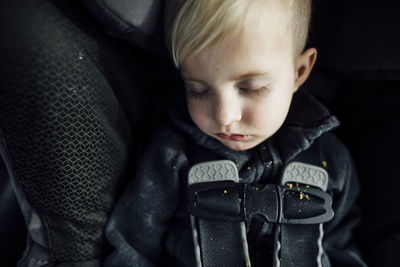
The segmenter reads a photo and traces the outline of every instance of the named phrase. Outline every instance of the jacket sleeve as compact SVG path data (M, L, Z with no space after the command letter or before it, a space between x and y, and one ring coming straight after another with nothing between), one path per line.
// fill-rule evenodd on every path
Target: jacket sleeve
M327 170L330 176L328 191L333 196L333 209L335 214L333 219L324 225L324 234L323 245L325 252L322 259L324 266L366 266L359 251L353 243L353 230L359 224L361 217L358 209L356 205L356 201L359 194L359 186L356 173L351 155L345 146L331 134L327 134L321 138L322 156L327 165Z
M187 172L187 160L182 148L181 139L172 131L167 129L157 133L142 158L138 159L136 174L118 201L110 217L106 230L106 237L108 241L114 248L114 252L105 259L104 266L116 266L120 267L127 266L156 266L163 252L162 240L168 229L175 212L181 200L179 176Z

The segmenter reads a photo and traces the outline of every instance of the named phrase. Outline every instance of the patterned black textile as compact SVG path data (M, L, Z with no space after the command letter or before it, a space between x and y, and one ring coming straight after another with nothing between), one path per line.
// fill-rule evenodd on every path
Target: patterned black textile
M2 62L0 69L0 128L4 136L5 145L3 157L16 184L22 191L26 199L39 215L46 230L46 239L49 244L51 259L55 262L85 261L99 258L104 252L103 228L119 187L133 163L132 149L135 144L134 139L142 136L131 125L140 127L147 109L146 99L141 95L147 75L143 52L139 50L134 50L126 44L108 36L102 27L91 16L79 1L58 1L36 0L32 1L14 1L0 4L1 16L0 32L3 37L0 46Z

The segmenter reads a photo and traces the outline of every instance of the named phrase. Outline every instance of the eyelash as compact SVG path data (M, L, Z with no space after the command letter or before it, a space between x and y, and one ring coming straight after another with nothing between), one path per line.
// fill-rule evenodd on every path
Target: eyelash
M240 91L247 96L251 98L253 98L261 95L266 92L270 92L270 88L266 87L260 87L262 88L255 89L239 88ZM209 92L209 90L207 90L203 92L200 93L189 90L187 90L187 93L189 97L196 99L202 99L206 98Z
M265 86L257 89L252 89L240 88L240 91L247 95L251 98L253 98L261 95L265 93L270 91L270 88L269 88Z
M208 90L205 91L200 93L189 90L187 90L187 93L190 98L198 99L202 99L206 97L208 93Z

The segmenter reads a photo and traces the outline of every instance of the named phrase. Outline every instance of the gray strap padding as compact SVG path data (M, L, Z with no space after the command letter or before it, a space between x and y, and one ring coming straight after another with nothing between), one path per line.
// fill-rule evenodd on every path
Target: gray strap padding
M250 266L250 262L246 235L245 222L223 222L197 218L192 215L191 217L197 266ZM213 161L196 164L189 171L188 180L189 186L197 183L201 183L221 181L226 181L239 182L238 171L234 162L226 160ZM205 239L208 242L200 242Z
M328 179L328 174L325 169L317 166L303 163L299 162L292 162L287 165L284 171L281 182L282 186L289 182L290 183L294 182L295 183L300 183L317 187L324 191L328 190L327 189L328 183L329 177Z
M300 225L284 224L282 225L278 225L276 231L276 239L274 255L274 266L279 267L283 267L294 266L298 267L302 266L307 267L322 267L321 260L323 252L322 242L323 234L323 224L309 225ZM300 162L291 162L284 170L281 182L282 185L287 185L292 186L300 184L316 187L324 191L327 189L329 179L328 174L323 168L313 165L307 164ZM307 197L306 191L300 195ZM302 240L306 240L308 242L299 242Z

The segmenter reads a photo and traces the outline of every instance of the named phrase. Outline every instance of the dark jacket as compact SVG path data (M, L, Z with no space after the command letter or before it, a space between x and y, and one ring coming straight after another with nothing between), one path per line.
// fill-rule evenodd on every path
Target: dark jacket
M139 163L137 173L116 205L106 229L107 239L116 250L105 261L105 266L195 266L193 241L189 214L187 210L187 177L189 166L201 161L228 159L236 163L242 182L260 185L271 183L280 183L280 174L286 164L311 146L318 145L319 157L323 162L329 175L328 193L332 195L335 215L333 219L324 225L324 233L323 246L326 252L322 259L325 266L365 266L356 249L350 244L353 229L358 222L359 216L354 208L354 204L359 191L358 184L349 152L329 131L338 126L338 121L319 102L306 92L299 91L295 95L288 115L282 127L273 136L254 148L246 151L236 151L228 149L218 141L202 133L191 121L184 105L178 105L170 111L170 124L159 130ZM247 232L250 255L254 266L272 266L271 255L273 228L258 219L253 219L247 226Z

